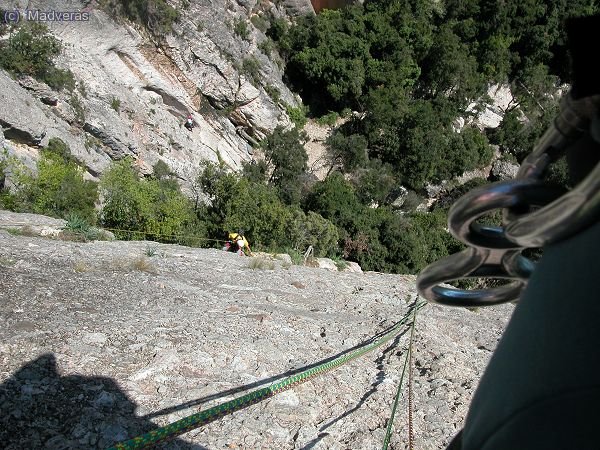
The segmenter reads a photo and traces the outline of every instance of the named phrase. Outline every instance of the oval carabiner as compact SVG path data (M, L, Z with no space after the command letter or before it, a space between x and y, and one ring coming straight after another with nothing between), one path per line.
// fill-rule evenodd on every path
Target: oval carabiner
M448 224L450 232L458 239L468 245L480 248L503 249L514 249L523 248L521 244L515 242L507 236L503 227L484 226L475 222L478 218L497 209L537 206L546 205L562 194L564 190L549 187L540 181L528 179L497 182L472 190L457 200L450 210L448 216Z
M507 224L504 230L506 238L522 247L540 247L566 238L578 232L597 221L600 217L600 164L599 162L590 174L577 186L562 196L538 210L514 219Z
M469 248L435 262L424 269L417 278L417 288L421 296L430 301L451 306L473 307L488 306L518 300L535 265L520 254L520 250L489 250L478 248ZM513 279L513 282L502 286L485 289L468 290L442 286L442 284L455 280L481 278Z

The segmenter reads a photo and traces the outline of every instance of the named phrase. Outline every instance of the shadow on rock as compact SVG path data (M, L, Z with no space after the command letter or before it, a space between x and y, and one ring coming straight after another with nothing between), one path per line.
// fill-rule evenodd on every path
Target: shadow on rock
M51 354L45 354L23 366L0 386L0 441L4 449L78 449L105 448L125 439L129 439L157 428L155 424L134 414L136 406L119 387L114 380L104 377L89 377L78 375L61 376L57 370L55 357ZM171 449L202 450L204 447L187 443L181 440L174 440L163 444L158 448Z
M386 358L391 352L396 351L396 356L401 356L400 352L396 350L401 337L405 335L408 331L407 329L400 334L396 336L393 342L375 361L377 365L378 372L375 381L371 384L371 388L367 391L357 403L356 405L339 416L322 426L319 430L319 435L300 449L303 450L309 450L315 447L321 439L330 434L324 431L339 421L344 419L356 411L360 409L370 396L377 392L379 386L385 379L385 371L384 362Z

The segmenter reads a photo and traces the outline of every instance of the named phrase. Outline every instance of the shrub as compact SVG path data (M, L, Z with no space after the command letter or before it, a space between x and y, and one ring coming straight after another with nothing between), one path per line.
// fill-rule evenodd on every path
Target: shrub
M283 252L289 255L291 259L293 265L302 265L304 261L304 257L302 253L299 251L295 249L289 248L285 248Z
M0 208L15 211L21 211L22 200L18 194L22 184L29 179L30 172L20 160L14 156L8 154L8 150L4 149L0 153ZM7 176L15 186L15 192L12 192L6 185Z
M291 121L295 124L296 128L301 129L303 128L307 121L306 115L309 108L303 105L299 107L294 107L287 105L286 107L286 111Z
M248 266L249 268L255 270L274 270L276 264L272 261L264 258L253 258L249 261Z
M304 204L304 209L315 212L334 223L340 229L345 231L341 238L354 234L358 227L365 208L359 201L356 196L352 185L338 172L334 172L324 180L315 184L312 190L307 197Z
M264 159L259 159L258 161L254 160L251 162L242 162L243 172L242 170L243 177L254 183L262 183L266 182L267 174L269 171L269 167L267 163Z
M301 105L298 107L286 107L286 111L290 119L297 129L303 129L308 120L307 117L309 110L308 106Z
M73 109L75 114L75 120L82 126L85 122L85 110L83 105L77 95L72 95L69 100L69 103Z
M275 104L279 103L281 94L278 88L270 84L269 84L265 86L264 87L265 91L273 101Z
M158 249L158 245L156 244L151 244L153 245L148 244L147 246L146 244L145 255L149 257L153 257L157 255Z
M48 69L46 73L41 79L53 89L59 91L65 89L71 92L75 89L76 82L73 74L69 69L64 70L54 67Z
M348 263L344 260L339 257L335 256L332 256L331 258L339 271L343 271L344 269L348 267Z
M393 191L397 184L393 169L390 165L382 163L378 159L370 160L366 167L362 167L356 170L352 181L356 191L357 198L365 205L369 206L374 203L378 205L382 205L394 200L393 195Z
M269 20L262 16L257 15L253 15L250 20L251 20L252 24L259 30L264 33L266 32L270 25Z
M103 4L104 8L114 15L123 16L134 22L136 22L147 28L154 35L161 36L169 33L172 29L173 23L179 19L179 14L176 9L170 6L166 0L104 0Z
M254 83L258 83L260 80L260 63L256 57L250 56L252 57L245 58L242 62L242 66L241 68L242 72L254 81Z
M268 38L258 43L258 47L266 56L271 57L272 53L276 51L276 46L274 42L269 38Z
M68 70L57 69L54 65L54 60L60 53L62 47L60 41L50 34L46 26L37 22L27 22L18 32L9 37L7 41L0 44L0 67L16 75L28 75L45 82L52 88L58 90L65 88L73 90L75 86L75 81L72 73Z
M142 256L143 257L139 257L132 261L131 266L132 269L153 274L157 274L158 272L155 266L146 258Z
M168 164L161 160L158 160L153 167L153 175L156 179L160 180L169 178L173 175L173 171L171 169Z
M47 148L42 150L42 155L37 164L37 174L33 173L15 161L8 160L11 166L11 178L15 185L14 193L3 199L4 206L14 210L31 212L64 218L74 213L91 223L95 222L95 203L97 199L97 188L96 183L83 179L83 169L76 164L72 158L68 146L59 139L51 139Z
M250 35L250 31L248 27L248 25L245 19L239 18L241 19L237 19L234 23L233 29L235 33L243 39L246 40L248 39Z
M352 171L360 166L364 166L368 162L367 149L367 141L364 136L357 134L352 134L347 136L340 132L334 132L326 141L327 149L327 153L331 161L332 167L336 165L341 165L346 172Z
M74 263L73 268L74 272L78 273L82 273L87 272L91 269L89 267L85 262L81 261L78 261Z
M330 112L316 119L316 122L321 125L323 125L334 126L339 116L337 112L334 111L330 111Z
M120 99L113 97L111 101L111 108L117 112L119 112L121 104L121 103Z
M74 163L75 161L71 154L69 146L65 142L58 138L51 138L48 143L45 149L43 150L46 154L55 156L61 159L66 163L72 162Z
M80 240L87 241L100 239L104 237L104 233L100 230L90 225L87 220L81 217L76 213L70 213L66 218L66 223L63 229L67 231L69 234L80 238ZM60 234L64 240L64 232Z
M184 236L188 239L199 239L204 237L204 232L194 212L194 206L190 200L182 194L175 180L149 179L141 179L132 167L129 158L115 163L103 175L100 182L100 189L103 195L104 201L100 219L104 227L138 232L138 237L167 242L179 242ZM122 237L132 237L131 232L116 232Z
M276 42L280 41L283 36L288 32L289 26L285 19L281 18L277 18L270 21L270 25L266 33L269 38Z
M311 245L315 255L321 257L335 255L338 251L339 231L333 223L314 212L310 211L305 214L301 210L295 211L288 228L290 237L288 243L292 245L294 250L303 252Z

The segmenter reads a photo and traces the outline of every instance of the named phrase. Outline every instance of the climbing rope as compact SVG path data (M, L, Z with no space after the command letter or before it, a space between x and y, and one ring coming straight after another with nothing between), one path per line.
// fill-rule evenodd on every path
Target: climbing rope
M408 368L409 372L408 389L408 424L409 446L409 450L414 450L414 439L413 416L414 393L413 384L414 375L413 364L414 354L413 352L414 336L416 325L416 313L413 319L411 330L410 342L409 347L409 363Z
M258 389L240 397L215 406L134 438L117 444L107 450L130 450L147 448L185 433L254 404L258 403L279 393L290 389L319 375L339 367L381 346L392 339L402 331L403 327L408 321L412 311L420 310L426 303L414 303L411 310L387 333L354 350L325 363L316 366L295 375L286 378L267 387Z
M416 313L420 308L415 307L413 311L413 318L411 327L411 331L409 343L398 388L395 397L390 418L388 423L384 440L382 450L387 450L390 441L394 419L401 394L404 377L408 365L409 375L409 450L413 450L414 439L412 427L412 412L411 385L410 387L412 376L412 350L414 338L414 332L416 320Z
M101 229L126 235L138 235L143 236L147 235L162 238L171 238L175 240L181 240L186 239L194 241L218 242L220 243L226 241L222 239L216 239L200 237L191 235L177 234L168 234L151 232L136 230L130 230L114 228L103 228Z
M200 237L192 235L178 234L169 234L137 230L133 230L114 228L109 228L103 227L98 230L104 230L123 235L144 237L145 235L161 238L169 238L176 241L180 241L185 239L191 241L201 241L222 243L227 241L223 239L216 239ZM0 224L0 229L5 229L6 226L11 228L29 225L25 222L16 222L14 223L4 223Z

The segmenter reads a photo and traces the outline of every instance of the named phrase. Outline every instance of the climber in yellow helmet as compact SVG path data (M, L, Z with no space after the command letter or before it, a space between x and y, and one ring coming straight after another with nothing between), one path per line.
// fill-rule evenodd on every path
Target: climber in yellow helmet
M241 256L246 256L244 255L252 256L248 241L247 240L244 235L244 231L240 229L237 233L235 232L230 232L228 235L228 239L225 244L223 248L224 251L235 251Z

